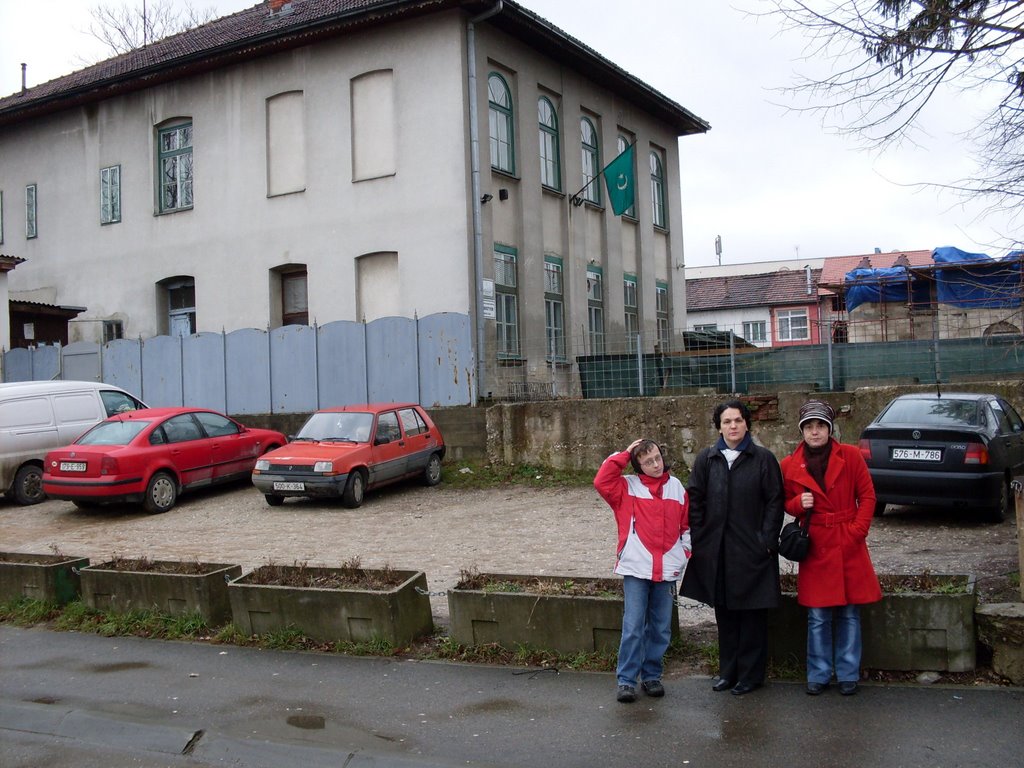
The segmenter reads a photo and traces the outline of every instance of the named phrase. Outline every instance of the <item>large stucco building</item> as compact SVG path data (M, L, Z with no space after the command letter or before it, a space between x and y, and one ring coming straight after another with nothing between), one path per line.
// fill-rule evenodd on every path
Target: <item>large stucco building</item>
M162 335L460 311L472 317L482 394L557 368L571 387L574 356L670 344L686 313L677 137L708 130L709 124L516 3L466 0L272 0L162 41L0 100L0 181L4 253L25 260L9 276L10 299L84 308L70 324L69 341ZM599 170L635 142L636 203L621 217L612 212ZM639 24L630 34L643 46L643 27Z

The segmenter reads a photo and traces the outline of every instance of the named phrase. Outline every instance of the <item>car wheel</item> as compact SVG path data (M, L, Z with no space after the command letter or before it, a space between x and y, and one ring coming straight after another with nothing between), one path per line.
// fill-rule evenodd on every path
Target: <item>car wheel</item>
M342 503L347 507L352 508L356 508L360 506L363 500L365 489L365 476L362 470L355 470L350 473L344 490L342 496Z
M265 498L266 502L269 506L275 507L283 505L284 499L282 496L275 494L265 494Z
M880 518L884 515L887 504L883 502L876 502L874 509L874 516Z
M436 453L431 455L424 470L423 480L425 485L430 486L435 486L440 483L442 474L442 462L439 454Z
M143 503L144 509L148 512L153 514L166 512L174 506L177 496L177 487L173 478L167 472L157 472L150 480L147 486Z
M996 505L987 509L984 517L987 522L996 523L1000 523L1005 521L1011 502L1011 495L1008 481L1004 480L1000 485L1000 493L996 501Z
M42 488L42 470L37 466L28 464L21 467L16 474L13 487L15 500L22 505L30 505L42 502L45 498Z

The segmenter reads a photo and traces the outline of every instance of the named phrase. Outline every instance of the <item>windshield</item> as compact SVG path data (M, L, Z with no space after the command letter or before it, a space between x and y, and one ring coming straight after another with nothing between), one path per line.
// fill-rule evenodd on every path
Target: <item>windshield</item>
M78 445L126 445L152 422L133 419L132 421L118 421L102 422L77 440Z
M907 399L894 401L878 420L879 424L905 423L903 424L946 426L980 426L980 410L976 400L946 399Z
M303 426L294 439L298 440L369 442L373 420L373 414L362 412L319 412L312 415Z

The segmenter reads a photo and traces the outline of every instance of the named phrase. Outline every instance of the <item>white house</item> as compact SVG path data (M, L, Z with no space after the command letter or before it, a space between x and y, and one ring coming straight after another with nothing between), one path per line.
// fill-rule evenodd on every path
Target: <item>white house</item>
M25 260L9 278L11 297L84 308L70 328L70 341L136 337L450 312L468 313L474 321L479 391L484 394L556 368L571 382L575 355L616 351L639 338L648 350L685 325L685 282L672 266L683 263L677 137L709 130L708 123L515 2L463 0L273 0L0 100L0 211L5 253ZM634 146L633 180L636 202L620 217L609 206L601 170L627 146ZM643 23L622 28L644 45Z

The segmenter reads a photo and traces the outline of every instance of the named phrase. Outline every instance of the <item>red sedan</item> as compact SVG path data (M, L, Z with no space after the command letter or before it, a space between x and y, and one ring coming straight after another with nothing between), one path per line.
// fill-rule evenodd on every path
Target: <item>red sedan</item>
M49 498L70 500L82 508L110 502L141 502L147 512L162 513L172 508L180 492L249 477L259 456L286 443L286 436L276 431L246 427L222 414L207 409L174 407L142 409L113 416L95 426L72 444L49 452L44 459L43 488Z
M281 505L286 497L339 498L346 507L361 506L365 491L407 478L418 477L429 487L441 481L442 463L446 449L442 435L425 410L413 403L388 403L332 407L313 413L288 446L264 456L258 461L252 474L252 482L264 494L268 505Z

